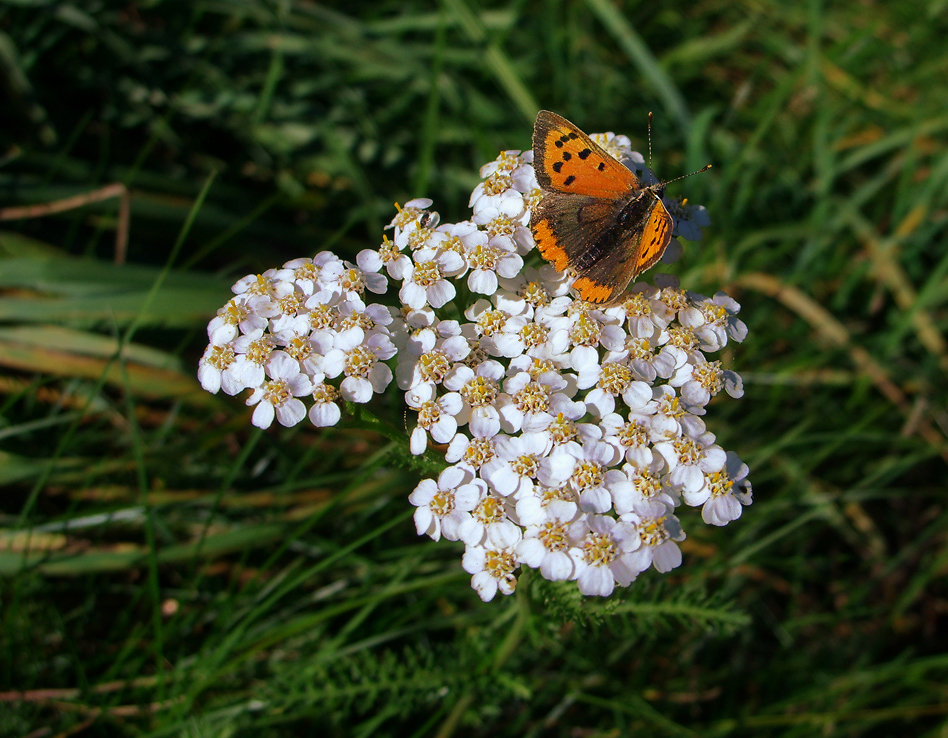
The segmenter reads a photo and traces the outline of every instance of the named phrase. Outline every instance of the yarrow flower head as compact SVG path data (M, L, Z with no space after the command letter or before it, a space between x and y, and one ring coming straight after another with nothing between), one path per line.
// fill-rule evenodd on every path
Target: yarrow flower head
M396 352L389 327L394 320L390 307L365 302L366 292L385 293L388 279L342 260L326 251L311 259L294 259L281 268L242 278L233 286L234 296L207 327L210 343L199 364L198 376L203 388L214 393L222 389L231 396L250 389L249 405L255 405L252 423L266 429L275 418L284 426L293 426L308 417L317 428L336 424L341 417L340 402L367 403L374 394L384 392L394 376L386 363Z
M359 252L354 265L327 252L238 280L232 297L207 328L210 343L198 366L203 388L233 394L249 389L255 425L292 425L307 417L319 428L339 422L344 402L366 403L396 382L408 408L408 450L414 455L443 453L445 464L437 479L423 479L410 495L418 534L464 543L463 568L472 575L472 586L484 601L515 592L519 572L529 567L550 581L574 582L583 595L608 596L651 568L662 574L680 566L685 533L678 515L686 507L700 507L702 521L719 527L737 519L752 500L749 470L736 453L721 448L703 420L718 395L743 396L742 378L712 355L748 335L737 302L721 291L710 298L683 289L666 274L630 286L621 303L606 308L579 300L571 290L573 279L538 258L530 229L530 215L543 196L532 165L533 151L509 150L481 168L482 181L471 194L469 218L455 223L442 222L430 199L419 198L399 207L378 247ZM705 208L683 201L665 200L677 237L696 241L710 221ZM609 133L591 137L609 154L650 182L652 177L626 137ZM399 305L390 308L367 301L370 294L386 294Z

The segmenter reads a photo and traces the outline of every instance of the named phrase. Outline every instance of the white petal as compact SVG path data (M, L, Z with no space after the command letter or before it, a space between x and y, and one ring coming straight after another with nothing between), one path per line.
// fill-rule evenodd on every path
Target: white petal
M335 425L340 420L341 414L339 406L331 402L316 403L309 411L309 418L315 427L327 427Z
M447 443L452 439L457 431L457 421L452 415L442 415L431 427L429 430L434 441L438 443Z
M481 572L472 576L472 587L477 593L480 598L485 602L491 601L496 594L498 588L498 584L496 579L486 572Z
M526 538L517 545L517 554L521 561L532 568L539 568L548 551L538 538Z
M377 272L382 268L383 263L377 251L369 249L365 249L358 253L356 261L359 268L365 272Z
M426 293L426 297L427 301L432 307L437 308L443 307L446 303L454 298L456 294L456 289L451 283L444 280L439 280L427 288Z
M476 437L483 438L493 437L499 433L500 429L500 420L497 411L492 408L475 408L471 416L469 423L472 432Z
M285 427L291 427L297 424L306 417L306 409L304 404L296 398L292 398L275 408L277 420Z
M263 429L269 428L273 421L275 414L274 408L272 404L268 402L260 402L256 407L252 416L252 424L257 427Z
M518 544L522 537L522 531L520 527L508 520L490 526L487 532L488 538L493 546L498 549L508 549L513 547Z
M481 269L477 269L470 273L467 280L468 286L472 292L480 294L491 295L497 291L498 284L496 275L493 271Z
M544 558L542 562L541 571L543 577L550 581L562 581L567 580L572 576L573 570L573 562L569 555L564 552L556 552L550 551Z
M410 452L414 455L420 455L424 453L427 447L427 434L424 429L420 427L416 427L412 432L410 438Z
M589 566L580 573L577 581L580 592L585 595L590 596L608 596L612 594L615 585L614 578L610 570L605 567Z
M405 281L399 291L399 299L406 305L415 310L421 309L425 305L427 297L427 292L425 288L411 281Z
M670 571L679 566L682 562L682 555L680 549L673 541L666 541L653 549L653 565L656 570L663 573Z
M373 391L372 386L368 380L360 377L346 377L342 382L340 388L341 394L345 400L357 403L368 403L371 399L373 395Z

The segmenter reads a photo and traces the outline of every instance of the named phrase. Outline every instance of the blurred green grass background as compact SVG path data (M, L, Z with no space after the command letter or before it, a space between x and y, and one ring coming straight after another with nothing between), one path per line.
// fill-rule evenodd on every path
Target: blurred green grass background
M680 1L357 2L349 3L0 0L0 655L0 736L494 736L948 736L946 413L948 261L948 2ZM562 113L588 131L624 132L644 152L647 113L652 110L655 169L667 179L713 162L712 172L673 185L675 193L707 206L713 225L673 268L685 287L709 294L722 288L741 302L750 338L728 350L724 361L744 376L745 398L711 405L709 428L750 464L756 503L725 529L689 525L683 567L664 577L651 572L609 601L582 602L567 589L524 580L517 596L483 605L460 567L460 546L416 537L406 497L418 479L399 445L355 427L254 431L241 400L201 393L194 377L207 323L237 277L328 248L348 258L378 243L396 202L429 195L445 221L463 220L479 166L504 149L529 147L534 115L541 106ZM90 194L115 182L130 193L130 237L116 264L117 198L28 219L22 208Z

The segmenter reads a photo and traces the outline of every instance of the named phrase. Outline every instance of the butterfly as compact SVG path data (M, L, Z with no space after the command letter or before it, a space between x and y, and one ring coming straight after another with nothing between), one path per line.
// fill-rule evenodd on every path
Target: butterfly
M537 116L533 135L534 169L544 195L531 214L531 227L536 244L542 256L560 271L566 271L576 276L573 286L583 300L607 306L619 302L632 279L655 264L662 256L670 241L674 223L661 198L665 187L664 181L646 186L626 167L605 151L576 126L556 113L543 110Z

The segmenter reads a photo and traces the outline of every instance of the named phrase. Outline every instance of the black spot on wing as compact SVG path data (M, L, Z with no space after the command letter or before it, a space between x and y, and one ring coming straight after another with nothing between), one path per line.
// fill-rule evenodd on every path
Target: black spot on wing
M576 179L574 175L569 175L564 181L564 186L568 186L572 184L575 180Z
M563 163L562 161L558 161L553 163L552 168L555 172L559 173L562 169Z
M584 149L578 153L579 158L583 160L585 160L592 153L590 148L586 148Z

